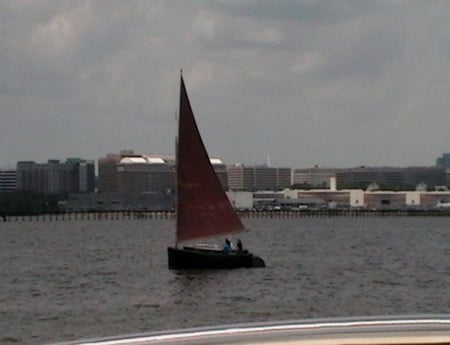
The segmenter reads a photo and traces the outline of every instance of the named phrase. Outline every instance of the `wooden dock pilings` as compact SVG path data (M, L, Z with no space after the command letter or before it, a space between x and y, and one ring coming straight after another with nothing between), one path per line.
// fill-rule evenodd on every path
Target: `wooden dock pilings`
M136 220L159 219L174 219L174 211L145 211L135 210L131 211L125 210L127 211L88 211L64 212L53 214L25 215L6 215L3 219L4 222L16 222L20 221L27 222L34 222L41 221L45 222L54 221L90 221L95 220L99 221L104 220Z
M314 217L318 218L333 217L446 217L450 216L450 209L414 210L415 209L401 210L391 210L387 209L383 210L349 209L322 209L320 210L247 210L237 211L238 215L242 218L293 218ZM162 220L175 219L175 211L153 211L131 210L124 210L122 211L86 211L68 212L53 214L25 215L6 215L1 217L0 222L36 222L41 221L45 222L58 221L74 221L135 220L141 220L158 219Z

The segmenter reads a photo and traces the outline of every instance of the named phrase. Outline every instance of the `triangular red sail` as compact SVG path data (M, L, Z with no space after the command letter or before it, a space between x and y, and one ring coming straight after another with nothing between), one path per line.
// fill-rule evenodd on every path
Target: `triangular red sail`
M201 138L187 94L183 78L181 76L180 97L179 130L177 148L177 239L181 241L215 236L244 231L244 228L239 218L234 212L209 159L206 149Z

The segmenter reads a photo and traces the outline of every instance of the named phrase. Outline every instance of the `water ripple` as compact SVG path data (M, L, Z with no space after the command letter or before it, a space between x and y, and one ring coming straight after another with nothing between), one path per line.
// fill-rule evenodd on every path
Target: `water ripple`
M450 312L450 260L448 221L444 218L374 218L366 219L313 218L309 219L246 219L247 226L255 231L239 235L245 245L266 260L266 269L240 269L228 271L168 271L166 247L173 244L173 221L153 220L145 221L105 221L0 223L0 303L0 344L35 344L165 329L245 322L282 320L303 318L411 313Z

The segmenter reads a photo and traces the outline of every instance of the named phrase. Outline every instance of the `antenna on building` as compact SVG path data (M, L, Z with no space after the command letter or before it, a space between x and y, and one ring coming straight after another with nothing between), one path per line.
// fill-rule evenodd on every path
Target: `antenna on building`
M271 155L267 155L267 167L271 167L270 156Z

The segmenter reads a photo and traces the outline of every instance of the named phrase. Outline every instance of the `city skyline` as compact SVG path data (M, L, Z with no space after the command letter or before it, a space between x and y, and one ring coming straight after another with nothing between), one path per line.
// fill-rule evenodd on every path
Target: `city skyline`
M250 167L264 166L271 167L276 167L280 168L285 167L295 169L322 168L340 169L372 167L398 167L398 168L419 166L428 167L437 166L437 160L441 159L445 156L449 156L450 153L442 153L441 156L437 156L434 160L434 164L424 165L412 164L407 166L393 165L364 165L346 166L316 165L304 166L282 165L275 165L270 163L269 159L265 162L251 164L243 162L226 162L220 157L213 155L209 158L214 159L219 159L224 165L229 166L242 165ZM172 160L174 156L169 154L151 153L146 153L138 152L128 149L116 153L110 152L100 157L94 158L78 157L48 158L41 161L33 160L18 160L12 164L0 166L0 170L16 169L17 163L22 162L47 163L51 161L60 161L61 163L76 159L80 159L93 162L97 171L98 165L98 161L103 158L105 158L110 155L115 155L120 156L123 151L123 157L136 156L159 157L165 160Z
M0 2L0 121L0 167L15 166L20 159L42 162L55 158L78 157L95 160L111 152L118 152L123 148L132 148L137 152L154 152L169 153L173 151L176 128L175 114L178 106L179 70L183 68L186 84L202 135L210 155L220 157L227 163L264 164L269 156L273 166L306 167L317 165L323 167L390 166L432 166L441 154L450 151L449 132L450 48L450 7L446 2L386 1L368 2L346 1L225 1L209 2L193 1L67 1L44 0L35 2Z
M96 179L94 162L81 159L67 159L65 163L58 160L51 160L47 163L25 162L18 162L16 171L0 171L0 191L17 190L59 195L70 193L91 193L97 190L99 194L110 193L117 193L123 196L134 196L149 192L156 195L166 195L175 189L176 182L173 157L163 158L136 154L129 150L126 155L111 154L98 160L98 174ZM293 169L289 167L247 166L226 166L220 159L212 159L211 162L224 190L277 190L304 185L334 190L338 187L377 190L381 186L395 190L426 190L430 187L446 191L449 184L449 165L429 167L409 167L405 168L387 167L364 167L343 169L329 168L319 168ZM449 158L450 154L445 154L442 158Z

